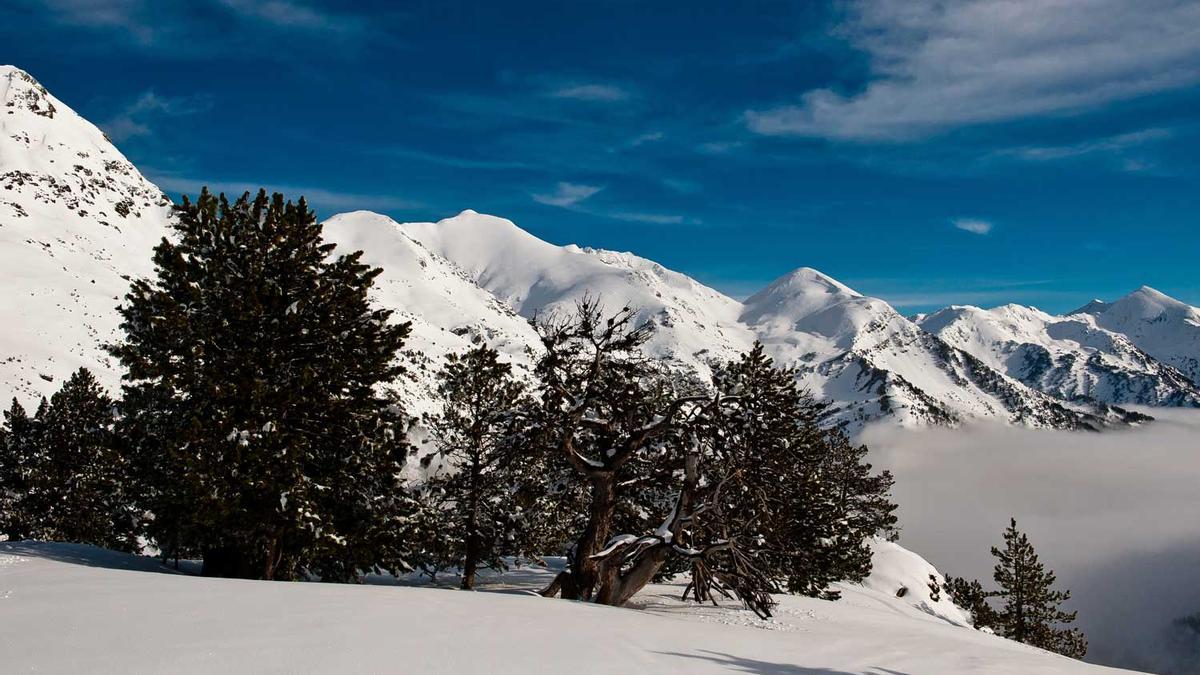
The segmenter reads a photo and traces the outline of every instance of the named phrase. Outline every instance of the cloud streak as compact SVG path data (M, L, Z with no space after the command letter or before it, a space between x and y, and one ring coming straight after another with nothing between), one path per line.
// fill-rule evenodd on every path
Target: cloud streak
M630 93L625 89L614 85L594 84L578 84L564 86L549 92L549 96L556 98L590 102L609 103L624 101L630 98Z
M851 3L847 18L837 31L869 59L871 77L862 90L852 93L826 88L804 92L799 103L746 112L745 120L750 129L760 134L810 136L852 141L910 141L969 125L1085 110L1138 96L1190 86L1200 81L1200 5L1186 0L968 0L946 3L939 0L865 1Z
M977 235L987 235L992 231L993 225L991 222L975 218L955 218L950 222L956 228Z
M600 192L603 188L599 186L593 186L559 181L554 192L550 193L535 193L530 195L535 202L565 208L574 206Z

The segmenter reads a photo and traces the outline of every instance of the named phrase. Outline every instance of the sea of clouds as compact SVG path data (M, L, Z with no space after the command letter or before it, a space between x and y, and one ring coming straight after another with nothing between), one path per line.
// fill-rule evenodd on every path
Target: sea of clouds
M1175 623L1179 618L1200 613L1200 411L1158 410L1150 411L1158 421L1136 429L1101 433L1034 430L984 424L958 429L910 430L881 425L868 428L859 439L870 447L873 464L894 471L902 530L901 543L927 558L944 573L978 579L993 587L991 546L999 544L1011 516L1028 535L1045 564L1059 575L1060 586L1073 592L1068 608L1079 610L1078 624L1090 639L1089 661L1176 675L1200 674L1200 633Z

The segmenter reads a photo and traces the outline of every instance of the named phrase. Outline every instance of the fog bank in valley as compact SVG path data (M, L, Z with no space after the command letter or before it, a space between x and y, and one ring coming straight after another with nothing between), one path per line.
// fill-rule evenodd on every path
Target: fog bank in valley
M990 587L994 562L989 547L1002 543L1001 533L1012 515L1031 539L1044 562L1058 573L1061 586L1074 592L1069 608L1079 610L1079 624L1091 640L1088 661L1175 674L1200 674L1200 633L1172 624L1177 618L1200 613L1200 411L1151 410L1158 421L1137 429L1099 433L1033 430L986 424L957 429L904 430L882 425L867 428L860 440L872 448L872 462L895 473L902 529L901 543L923 555L945 573L979 579Z

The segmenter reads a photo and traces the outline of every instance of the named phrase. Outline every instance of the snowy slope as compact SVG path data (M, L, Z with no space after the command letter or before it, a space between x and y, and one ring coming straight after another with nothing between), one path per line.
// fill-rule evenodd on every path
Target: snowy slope
M435 223L407 223L400 227L425 246L457 264L483 288L494 294L523 316L570 312L578 301L587 296L599 298L610 312L627 306L639 312L638 321L650 321L656 328L647 346L649 352L704 373L711 358L728 359L749 348L755 336L737 320L742 310L740 303L679 273L633 254L570 246L560 247L538 239L507 220L470 211Z
M336 253L363 250L363 261L384 270L376 281L372 299L394 311L396 321L410 321L412 328L405 352L406 381L400 385L405 394L409 413L415 415L433 411L437 404L436 375L448 354L463 352L477 343L484 343L496 349L519 368L526 368L541 348L537 335L530 324L492 294L481 288L457 267L410 237L391 219L368 211L337 215L323 223L323 237L337 246Z
M0 294L0 315L5 321L0 337L0 401L19 395L24 401L52 393L72 371L83 365L92 369L104 385L114 389L120 377L99 345L115 339L119 318L115 308L128 288L127 277L147 274L151 268L150 252L166 231L170 206L162 192L139 173L99 130L53 96L25 72L10 66L0 66L0 262L5 292Z
M642 611L595 606L521 594L369 585L332 585L195 578L171 573L147 560L78 544L0 544L0 599L7 615L22 618L0 631L6 671L117 673L283 672L546 673L806 673L1087 673L1122 672L1077 662L955 624L962 619L939 616L938 608L910 598L932 569L918 557L897 548L881 558L879 588L848 587L839 603L784 596L773 621L763 622L736 608L681 604L678 586L652 586L633 600ZM911 588L904 600L895 596L897 582Z
M1127 336L1100 327L1087 316L1054 316L1033 308L1010 304L988 310L970 306L953 306L922 317L918 324L947 342L976 356L992 367L1034 388L1065 400L1088 397L1119 405L1200 407L1200 388L1176 369L1157 360L1138 347Z
M1088 320L1100 328L1123 334L1139 348L1156 359L1179 370L1200 386L1200 309L1186 304L1147 286L1144 286L1110 304L1096 299L1072 313L1072 316Z

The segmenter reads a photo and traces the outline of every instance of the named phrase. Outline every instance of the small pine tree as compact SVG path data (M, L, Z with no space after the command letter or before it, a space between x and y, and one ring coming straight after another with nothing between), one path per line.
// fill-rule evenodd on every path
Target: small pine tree
M425 485L426 497L435 503L435 514L442 520L433 533L433 568L456 565L462 568L462 589L473 589L477 570L481 568L501 569L501 555L514 552L515 530L518 526L521 507L515 498L516 478L511 470L515 460L511 439L514 433L518 410L525 405L525 386L513 376L511 365L500 360L496 350L480 345L460 355L450 355L440 374L439 392L443 398L442 410L429 421L437 452L423 458L426 465L436 458L442 464Z
M1061 604L1070 598L1070 592L1055 590L1056 577L1053 571L1046 570L1025 534L1017 530L1016 522L1013 518L1004 533L1005 548L992 547L992 553L997 559L993 577L1000 589L995 596L1003 599L1003 608L997 613L996 621L1001 633L1008 638L1075 658L1083 658L1088 644L1079 629L1059 627L1075 621L1077 612L1065 612L1060 609Z
M124 341L111 349L127 370L124 394L125 427L141 478L140 505L152 515L146 531L167 555L202 554L206 575L293 579L310 572L328 580L354 580L362 569L404 569L406 550L401 528L410 505L400 474L408 453L402 409L380 387L401 375L395 359L410 326L389 322L391 312L372 307L367 296L379 271L361 263L361 252L337 257L321 237L321 225L303 200L285 203L283 195L245 194L233 204L204 190L194 204L186 198L176 209L174 240L165 239L154 249L155 278L135 281L122 306Z
M126 461L114 431L114 402L103 390L90 372L82 368L69 378L53 396L41 425L39 441L43 463L39 478L44 484L42 490L45 537L61 540L90 543L107 548L126 551L136 550L135 517L125 490L127 471Z
M137 549L134 514L125 490L128 469L114 433L114 404L89 371L82 368L68 379L49 401L43 400L34 418L28 418L17 402L6 415L3 480L5 484L6 530L10 537L88 543L116 550L132 551Z
M995 611L987 602L988 598L995 595L986 591L978 580L968 581L964 578L952 577L946 577L944 588L952 601L971 615L972 625L977 629L987 628L996 631L997 619Z
M22 405L14 398L9 409L4 412L4 423L0 430L0 498L0 532L10 540L27 539L34 535L34 524L25 508L35 457L35 446L38 425L36 419L28 416Z

